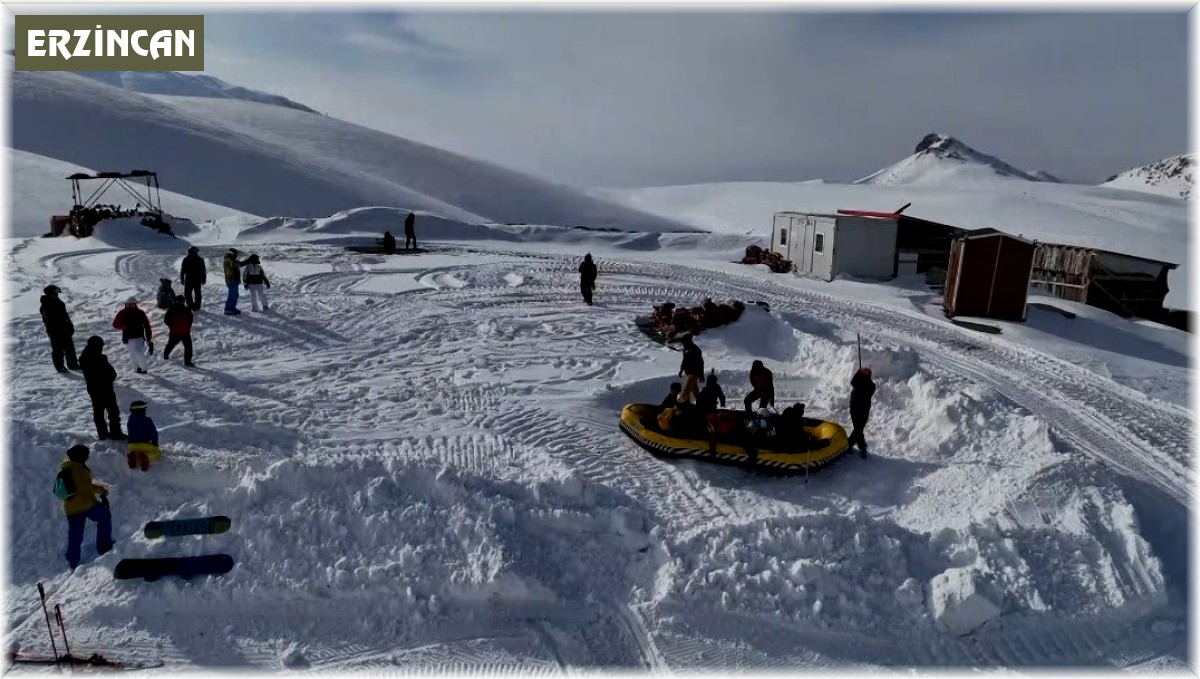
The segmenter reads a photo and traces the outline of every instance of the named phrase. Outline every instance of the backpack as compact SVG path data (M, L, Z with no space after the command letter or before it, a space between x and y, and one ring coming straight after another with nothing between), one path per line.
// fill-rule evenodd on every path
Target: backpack
M77 493L77 488L70 469L63 469L58 474L55 481L53 490L55 495L61 500L65 501Z

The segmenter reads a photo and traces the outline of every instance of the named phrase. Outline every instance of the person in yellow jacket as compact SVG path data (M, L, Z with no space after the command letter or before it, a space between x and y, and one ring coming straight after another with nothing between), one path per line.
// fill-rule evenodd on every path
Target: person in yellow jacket
M78 566L86 521L90 519L97 524L96 548L99 554L104 554L112 549L114 542L112 538L112 521L107 498L108 489L93 482L90 470L86 465L90 452L88 446L76 445L67 451L67 459L61 463L54 489L55 493L62 501L68 524L68 540L65 555L72 571Z

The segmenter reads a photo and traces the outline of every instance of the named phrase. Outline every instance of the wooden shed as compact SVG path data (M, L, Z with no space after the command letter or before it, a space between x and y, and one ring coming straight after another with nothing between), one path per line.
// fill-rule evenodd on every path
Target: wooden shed
M1035 288L1048 291L1060 298L1084 303L1104 309L1125 317L1138 317L1157 320L1165 316L1164 300L1169 290L1167 280L1168 272L1177 268L1177 264L1085 247L1040 242L1036 244L1031 282Z
M1024 321L1026 317L1026 303L1034 259L1035 243L1000 232L966 236L953 241L950 252L943 303L946 316L973 316L1015 321Z

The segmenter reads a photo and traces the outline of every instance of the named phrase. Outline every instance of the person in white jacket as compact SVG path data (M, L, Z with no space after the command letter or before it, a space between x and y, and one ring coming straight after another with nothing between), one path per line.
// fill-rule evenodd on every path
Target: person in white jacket
M270 284L261 265L257 254L253 254L249 257L247 265L242 270L246 289L250 292L252 307L253 311L259 311L259 302L261 301L263 312L269 309L265 290L270 288Z

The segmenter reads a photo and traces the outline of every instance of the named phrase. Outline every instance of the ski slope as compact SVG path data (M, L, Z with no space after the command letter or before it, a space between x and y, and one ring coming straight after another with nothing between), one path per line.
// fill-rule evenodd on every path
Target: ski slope
M377 208L312 219L202 225L186 238L170 239L128 223L104 225L93 238L11 240L7 249L10 418L11 587L6 602L12 637L29 653L49 652L34 583L42 581L68 616L73 648L164 664L165 669L488 671L558 674L593 668L650 670L902 670L907 668L1184 667L1187 658L1187 505L1191 500L1191 416L1182 400L1190 372L1167 352L1109 342L1106 359L1172 378L1155 397L1072 362L1089 333L1054 332L1049 311L1033 311L1028 336L975 334L947 323L913 287L805 281L729 263L730 235L600 233L550 227L469 226L426 244L428 255L386 257L348 253L340 245L376 235L395 213ZM869 428L872 457L848 456L808 479L758 476L736 468L654 459L619 433L615 419L626 401L659 401L676 374L680 354L649 341L632 322L662 300L696 303L707 297L767 301L731 326L700 335L698 342L734 403L748 390L746 370L759 357L775 372L779 403L804 401L813 415L848 424L847 393L859 332L878 386ZM155 358L149 375L134 375L109 324L122 299L136 293L148 302L160 276L172 276L190 243L197 243L214 274L228 245L259 254L273 283L270 313L219 314L220 285L210 283L194 328L197 369ZM40 289L51 280L61 287L81 342L93 332L106 338L121 404L144 398L163 438L165 456L147 472L127 470L120 445L96 443L80 378L54 373L36 307ZM96 558L89 530L82 567L68 575L60 553L64 520L49 485L64 450L78 440L92 445L93 474L112 488L116 552ZM122 556L227 552L238 561L230 575L198 581L114 581L110 570ZM224 535L146 542L140 528L152 519L221 513L234 519ZM583 251L592 251L601 269L595 307L581 304L575 269ZM1127 334L1186 352L1184 333L1125 323Z
M104 171L142 169L157 171L163 189L253 215L317 218L364 206L384 206L426 211L450 219L474 222L550 224L642 231L688 231L691 227L595 198L581 191L325 116L284 107L235 99L149 95L114 87L67 72L12 72L12 142L16 150ZM45 232L19 230L14 235L33 235ZM69 203L52 214L61 214Z

